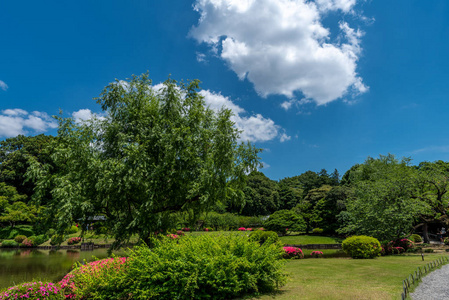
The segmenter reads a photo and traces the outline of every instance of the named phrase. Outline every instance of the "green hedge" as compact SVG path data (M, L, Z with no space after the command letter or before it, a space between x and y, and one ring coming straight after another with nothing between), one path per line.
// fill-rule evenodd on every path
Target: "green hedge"
M342 244L342 249L353 258L374 258L380 255L382 249L380 242L376 238L367 236L353 236L344 240Z
M250 236L249 234L249 239L253 241L256 241L262 244L266 242L267 241L271 243L274 243L279 241L279 238L277 233L273 231L256 230L256 231L251 232Z

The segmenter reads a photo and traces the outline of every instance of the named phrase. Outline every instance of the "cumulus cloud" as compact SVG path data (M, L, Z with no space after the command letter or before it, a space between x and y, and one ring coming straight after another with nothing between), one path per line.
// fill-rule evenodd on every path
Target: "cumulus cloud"
M27 134L31 132L36 133L41 133L53 128L57 128L57 124L55 120L50 117L47 113L43 112L34 111L30 113L24 110L20 109L6 109L1 111L0 116L0 137L12 137L16 136L20 134Z
M263 97L273 94L282 94L292 99L295 91L301 91L306 98L314 100L319 106L340 98L351 93L357 94L366 92L368 88L356 72L357 62L361 52L360 39L364 32L351 28L347 22L340 22L340 41L331 43L329 30L322 25L323 15L329 11L339 11L343 14L352 12L357 0L318 0L314 1L298 0L197 0L193 8L200 13L199 24L191 29L190 36L199 41L207 44L213 49L220 49L217 55L223 59L241 80L247 79L254 84L256 91ZM286 109L290 108L287 102L282 106Z
M3 89L1 90L6 91L8 88L8 86L4 81L0 80L0 89Z
M283 129L272 120L264 117L260 114L250 115L241 107L232 102L229 98L217 93L212 92L208 90L201 90L199 93L203 96L206 103L213 110L217 111L223 107L230 109L234 114L232 120L237 128L242 131L240 138L244 141L249 140L253 142L262 141L260 142L272 140L279 137L281 142L285 141L284 133L281 133Z

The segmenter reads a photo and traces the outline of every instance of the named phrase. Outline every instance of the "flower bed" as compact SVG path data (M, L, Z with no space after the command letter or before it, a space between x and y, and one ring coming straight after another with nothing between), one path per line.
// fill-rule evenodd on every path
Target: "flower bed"
M72 245L77 244L81 242L81 237L71 237L73 238L69 238L67 242L68 245Z
M25 283L8 288L8 289L0 294L0 300L15 299L66 299L62 292L60 288L55 284L50 282L40 282L33 282Z

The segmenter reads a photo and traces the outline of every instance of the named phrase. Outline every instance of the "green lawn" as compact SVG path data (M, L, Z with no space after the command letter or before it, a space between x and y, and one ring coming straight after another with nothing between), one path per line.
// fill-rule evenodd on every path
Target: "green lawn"
M276 295L267 295L252 299L266 300L270 299L281 300L308 299L327 299L331 300L356 299L371 299L375 300L392 299L399 299L402 291L402 281L419 267L444 255L428 254L423 262L420 255L403 255L381 257L374 259L359 259L329 258L288 260L284 268L289 275L287 283Z
M293 235L291 236L284 236L280 237L280 240L285 244L302 244L300 245L309 244L336 244L341 243L341 239L336 238L332 237L321 236L305 235Z

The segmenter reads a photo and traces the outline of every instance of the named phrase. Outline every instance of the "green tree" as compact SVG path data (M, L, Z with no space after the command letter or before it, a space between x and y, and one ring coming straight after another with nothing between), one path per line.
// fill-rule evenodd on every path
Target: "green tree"
M280 205L279 193L276 181L271 180L262 173L263 172L255 171L248 175L247 184L244 190L245 196L245 201L240 213L247 216L269 215L279 209Z
M39 178L38 187L52 186L53 202L49 207L54 213L55 222L61 230L74 220L101 214L106 216L106 226L110 228L116 240L116 246L125 241L134 233L148 243L154 231L176 226L170 219L174 213L191 210L198 211L209 210L218 200L229 199L242 200L246 174L259 167L258 150L249 143L238 143L239 133L231 120L232 112L228 109L222 109L216 113L207 107L198 91L198 81L191 81L187 85L170 79L165 82L162 89L154 90L147 75L135 76L130 81L117 81L108 85L97 100L105 114L105 118L95 118L78 126L70 119L59 120L58 140L53 157L58 167L58 173L52 175L46 167L36 162L29 170L29 176Z
M283 234L287 233L289 231L303 231L305 228L305 224L303 219L297 214L292 210L279 210L274 213L265 221L263 225L265 229Z
M429 207L427 204L413 196L416 192L416 178L417 174L416 169L410 166L410 159L406 158L399 160L394 157L395 156L390 154L386 156L381 155L378 159L368 158L365 162L350 173L349 179L354 188L355 197L346 203L347 210L349 215L346 216L346 225L338 231L341 233L348 234L361 234L373 236L381 240L397 238L410 231L420 215L425 214Z

